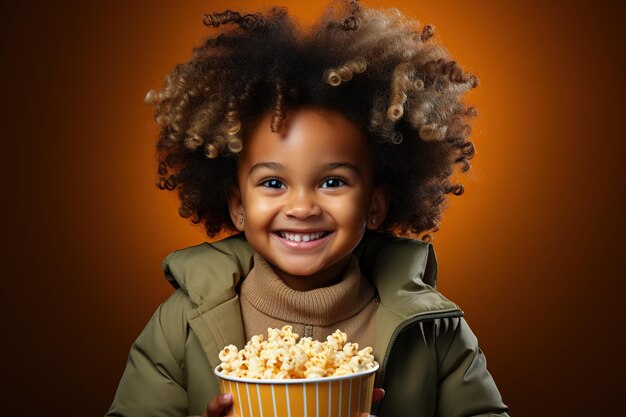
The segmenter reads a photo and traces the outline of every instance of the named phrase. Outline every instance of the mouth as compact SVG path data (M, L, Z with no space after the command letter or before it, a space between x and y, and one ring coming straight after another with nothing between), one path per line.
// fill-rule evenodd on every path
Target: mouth
M298 243L301 242L309 242L318 240L323 238L330 234L330 232L326 231L313 232L311 233L295 232L279 231L275 233L281 238L289 241Z

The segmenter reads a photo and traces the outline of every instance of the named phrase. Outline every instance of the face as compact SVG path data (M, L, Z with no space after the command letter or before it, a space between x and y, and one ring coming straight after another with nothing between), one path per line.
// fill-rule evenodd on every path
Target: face
M277 274L292 288L303 291L330 285L340 277L354 249L361 239L367 226L372 229L384 219L386 204L384 193L373 187L373 169L366 137L352 122L336 112L314 109L305 109L288 113L280 133L273 133L269 127L271 115L266 115L246 139L237 169L238 190L233 190L229 199L232 220L237 228L244 232L250 245L273 266Z

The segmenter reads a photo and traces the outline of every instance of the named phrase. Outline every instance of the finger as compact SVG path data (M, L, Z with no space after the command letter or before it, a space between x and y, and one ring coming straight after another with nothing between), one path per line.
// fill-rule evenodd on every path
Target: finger
M225 410L232 405L233 401L232 394L221 394L217 396L210 400L204 413L202 417L219 417L225 414Z
M380 388L374 388L373 393L372 399L372 403L374 403L378 402L384 397L385 393L384 389Z

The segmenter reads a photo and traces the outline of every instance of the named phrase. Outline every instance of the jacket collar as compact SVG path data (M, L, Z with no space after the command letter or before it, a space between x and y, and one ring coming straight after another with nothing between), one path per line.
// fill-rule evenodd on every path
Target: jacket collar
M252 268L254 252L243 236L239 235L214 243L205 243L176 251L165 257L162 264L165 276L175 287L185 291L194 307L187 315L188 323L200 341L210 363L214 367L219 365L218 353L226 345L233 344L241 348L246 344L236 287ZM378 233L368 232L354 253L359 257L362 269L377 289L381 302L376 319L376 340L374 348L374 356L380 360L386 352L394 332L402 323L418 316L440 312L460 311L458 307L435 290L437 271L436 258L431 244L416 240L392 237Z
M198 338L210 364L214 368L220 364L218 357L220 351L225 345L233 344L241 348L246 344L238 296L236 289L241 280L251 270L254 252L245 239L238 235L215 243L205 243L176 251L166 256L161 264L166 278L173 286L187 293L192 304L195 308L187 313L187 321Z
M389 348L394 334L404 322L433 314L455 312L462 313L459 307L435 290L437 278L437 260L432 244L418 240L395 237L380 233L368 232L355 252L361 263L362 270L369 274L368 278L372 281L378 292L381 302L376 315L376 340L373 354L381 363Z

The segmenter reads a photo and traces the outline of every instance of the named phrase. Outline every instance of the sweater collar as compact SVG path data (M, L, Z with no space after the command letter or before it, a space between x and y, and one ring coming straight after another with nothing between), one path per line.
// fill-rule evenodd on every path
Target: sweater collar
M286 285L277 275L268 261L255 253L254 258L254 266L244 281L241 287L241 296L246 298L248 302L263 314L282 321L304 323L316 326L328 326L351 317L363 309L372 299L376 293L374 288L368 280L361 274L357 258L353 254L339 282L330 286L307 291L297 291Z

